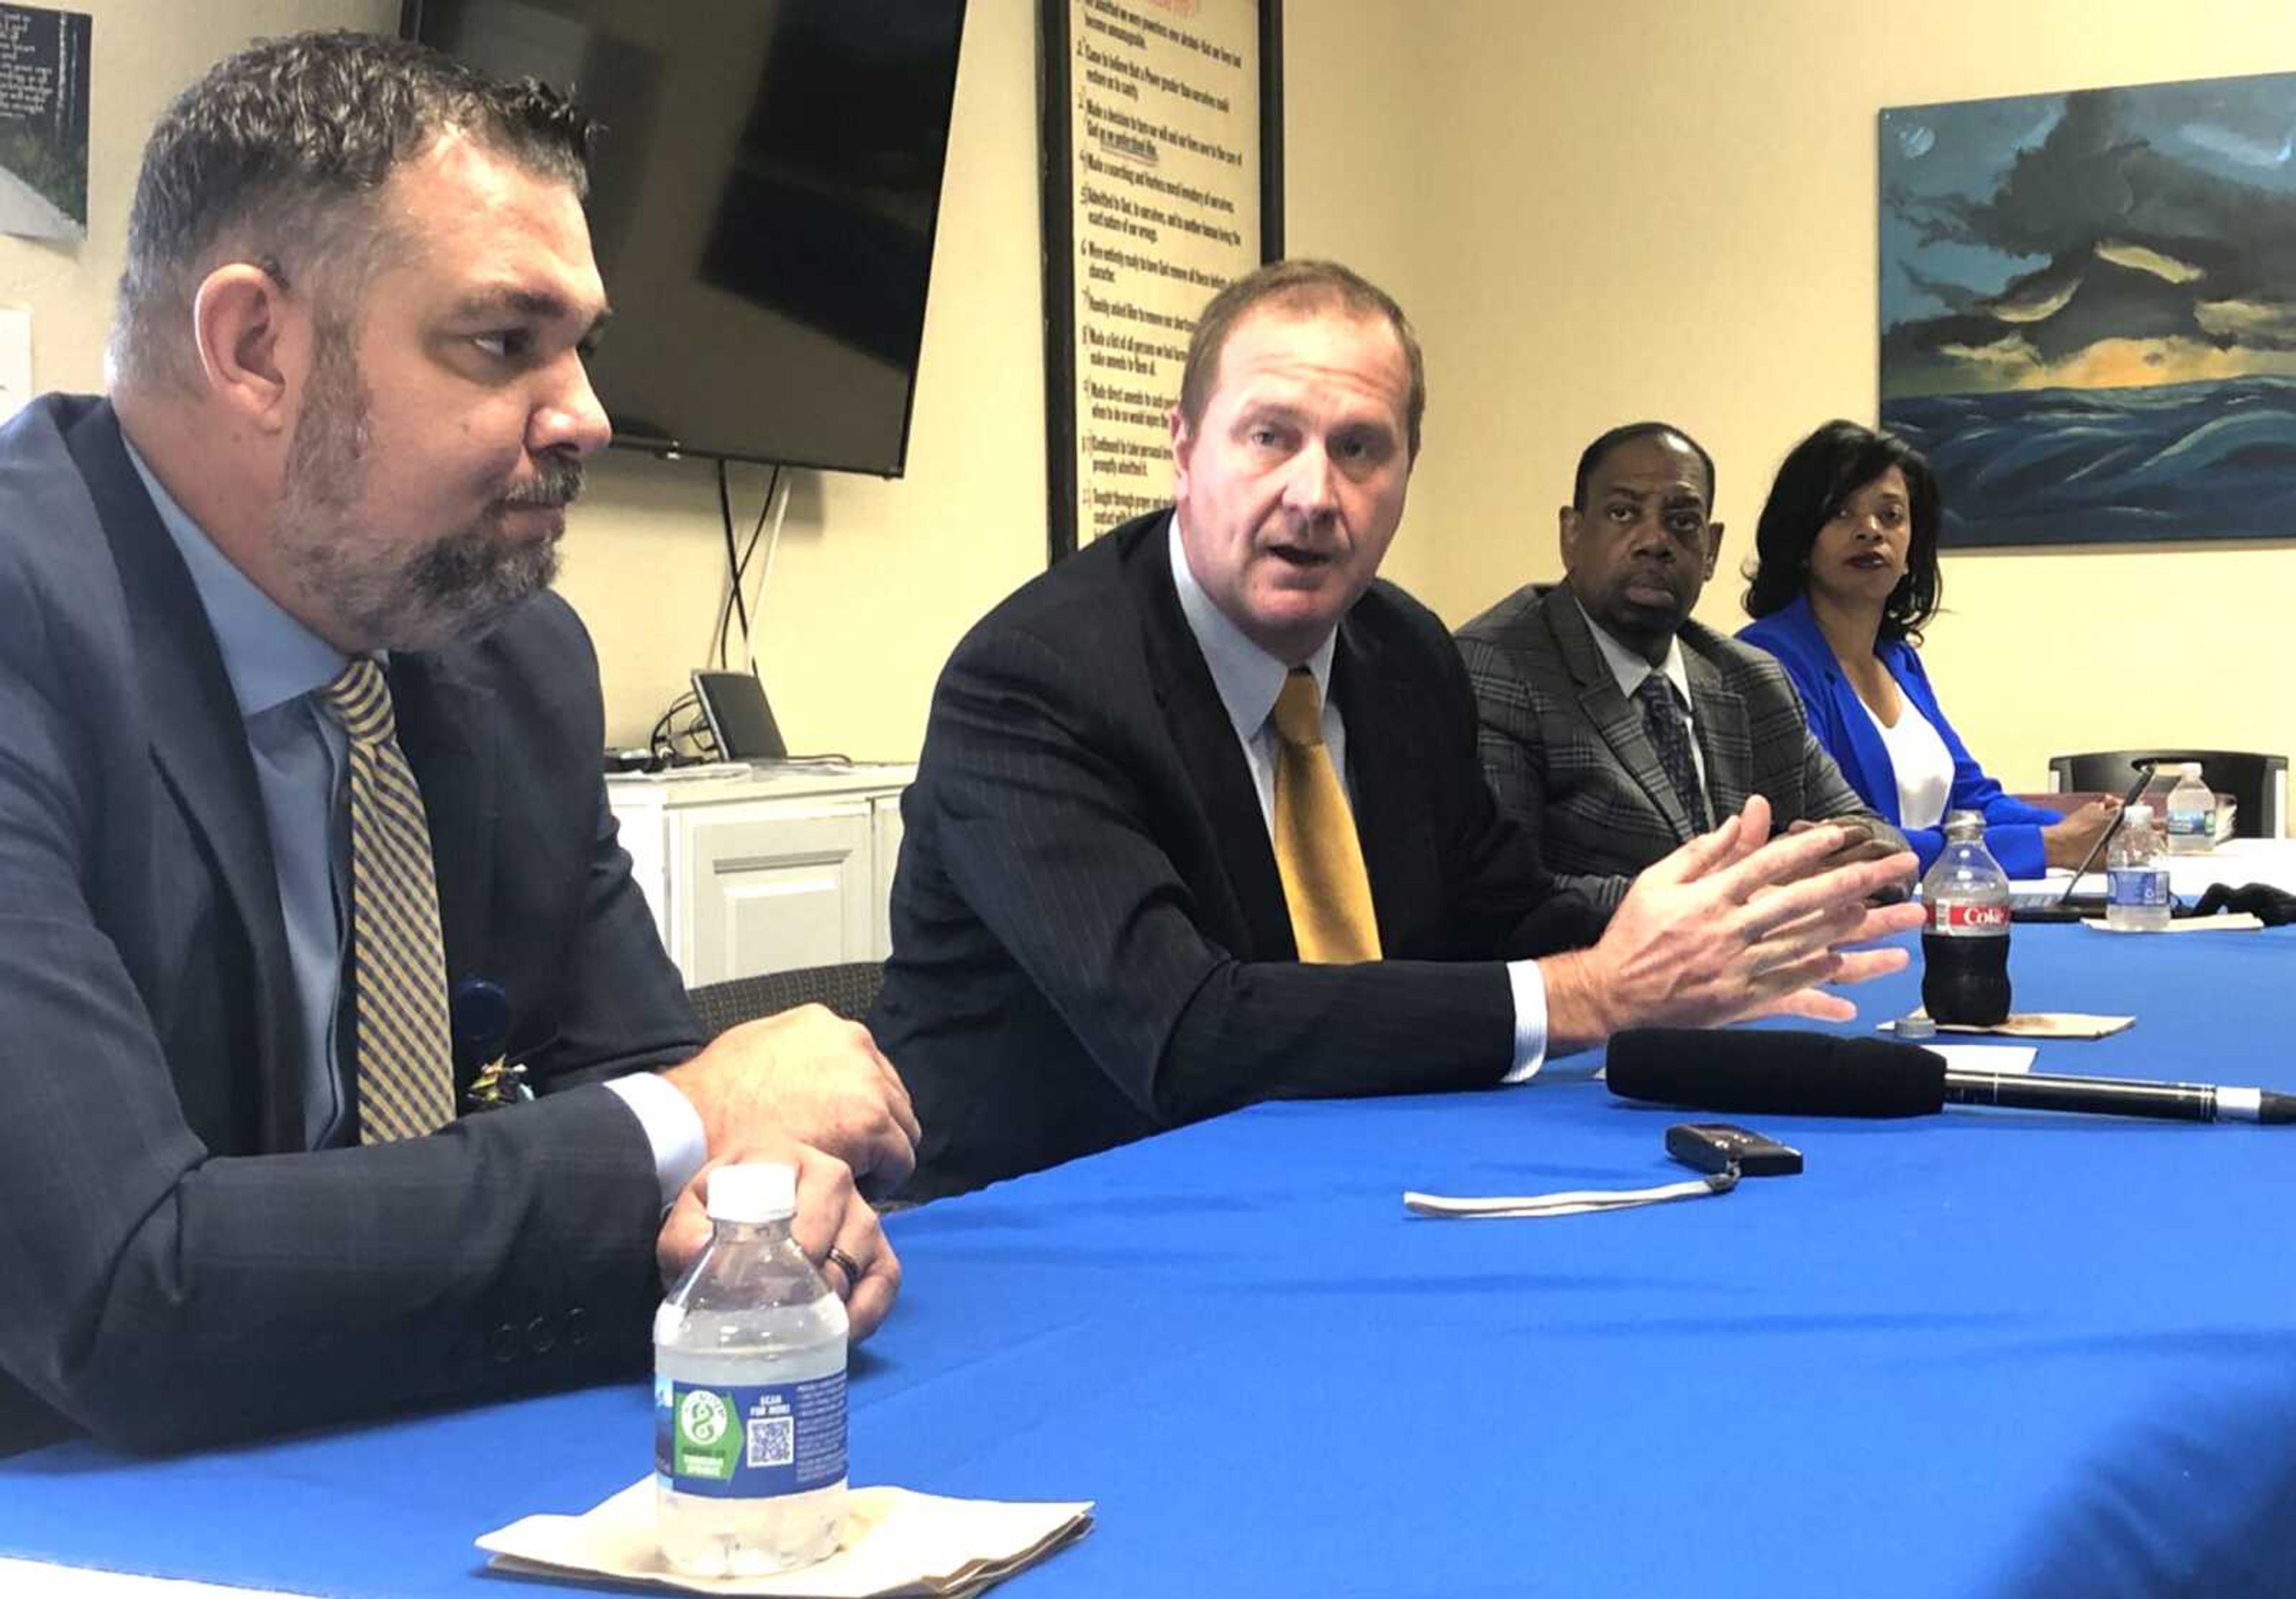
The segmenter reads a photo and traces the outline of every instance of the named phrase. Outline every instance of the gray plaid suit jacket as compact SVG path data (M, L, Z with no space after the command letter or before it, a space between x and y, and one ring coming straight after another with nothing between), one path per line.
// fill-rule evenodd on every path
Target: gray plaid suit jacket
M1641 713L1621 693L1567 583L1542 595L1525 586L1467 624L1456 636L1478 701L1480 756L1503 811L1525 822L1538 835L1545 862L1559 881L1607 908L1622 898L1631 877L1693 837L1693 825L1644 732ZM1718 821L1759 791L1773 807L1774 827L1853 815L1880 824L1807 728L1800 699L1784 671L1769 655L1689 621L1679 635L1690 682L1694 735L1702 755L1710 804Z

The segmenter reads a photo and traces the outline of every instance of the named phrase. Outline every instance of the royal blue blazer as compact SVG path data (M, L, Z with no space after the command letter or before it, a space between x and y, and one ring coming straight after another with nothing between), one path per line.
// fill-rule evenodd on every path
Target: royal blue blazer
M1867 805L1903 831L1926 872L1943 850L1942 829L1904 827L1894 768L1878 731L1820 630L1804 594L1785 608L1742 628L1737 637L1772 654L1784 667L1800 695L1811 730ZM1944 717L1915 649L1904 641L1876 644L1876 653L1912 704L1933 725L1954 760L1954 776L1946 808L1979 810L1987 821L1987 845L2011 878L2039 878L2046 869L2041 827L2060 820L2058 814L2016 800L1982 770Z

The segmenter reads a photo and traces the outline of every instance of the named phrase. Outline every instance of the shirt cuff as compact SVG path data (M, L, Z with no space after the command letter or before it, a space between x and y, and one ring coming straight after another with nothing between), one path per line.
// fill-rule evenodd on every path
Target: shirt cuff
M651 1071L639 1071L609 1080L603 1086L620 1097L637 1119L652 1148L664 1210L671 1206L704 1162L707 1155L706 1134L699 1112L683 1093Z
M1538 1072L1546 1061L1547 1015L1543 974L1537 960L1528 959L1507 963L1506 969L1513 994L1514 1016L1514 1054L1512 1066L1501 1081L1511 1084L1528 1080Z

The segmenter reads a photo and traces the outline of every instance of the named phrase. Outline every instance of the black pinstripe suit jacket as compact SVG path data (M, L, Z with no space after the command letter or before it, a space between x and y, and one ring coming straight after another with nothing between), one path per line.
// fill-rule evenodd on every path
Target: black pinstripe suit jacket
M1490 1084L1512 1059L1513 997L1498 957L1590 942L1600 922L1580 900L1554 895L1527 835L1500 818L1475 761L1472 701L1456 652L1437 619L1390 585L1374 585L1341 627L1331 690L1346 722L1353 800L1387 960L1348 968L1301 965L1250 769L1175 594L1168 559L1168 512L1133 521L1020 589L962 641L938 685L918 777L903 800L906 832L892 897L893 953L871 1026L910 1086L925 1134L914 1196L963 1191L1267 1097L1353 1095Z
M127 457L109 405L51 398L0 429L0 1452L62 1422L133 1446L171 1446L642 1372L655 1300L658 1180L638 1122L592 1079L693 1053L693 1021L617 845L598 771L603 724L594 661L572 611L545 595L476 644L391 661L400 740L423 790L432 839L449 976L494 979L511 1003L511 1041L545 1092L537 1104L465 1118L434 1136L368 1149L302 1152L304 1073L269 837L244 726L196 589Z
M1645 734L1640 709L1623 696L1567 583L1541 595L1522 588L1460 629L1457 640L1479 703L1480 757L1502 809L1536 832L1546 859L1559 877L1602 906L1616 906L1633 876L1693 837L1693 824ZM1808 729L1799 697L1784 670L1769 655L1688 621L1679 633L1709 800L1718 822L1759 791L1772 806L1774 826L1855 815L1886 831Z

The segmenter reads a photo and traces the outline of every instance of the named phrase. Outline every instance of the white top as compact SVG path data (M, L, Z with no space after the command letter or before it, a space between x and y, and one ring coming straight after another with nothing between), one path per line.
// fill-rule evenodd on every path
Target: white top
M1176 508L1168 535L1168 557L1177 597L1186 622L1203 655L1253 778L1271 840L1277 740L1271 714L1290 668L1246 637L1198 583L1185 556ZM1535 959L1505 963L1514 1008L1515 1057L1503 1081L1520 1082L1536 1075L1546 1062L1546 1013L1543 975ZM1323 740L1351 807L1345 726L1328 689L1336 641L1334 631L1307 662L1322 700Z
M1907 697L1901 695L1901 714L1895 728L1885 725L1861 697L1858 701L1879 733L1895 774L1899 802L1898 825L1907 830L1938 827L1944 817L1954 779L1953 756L1936 730Z

